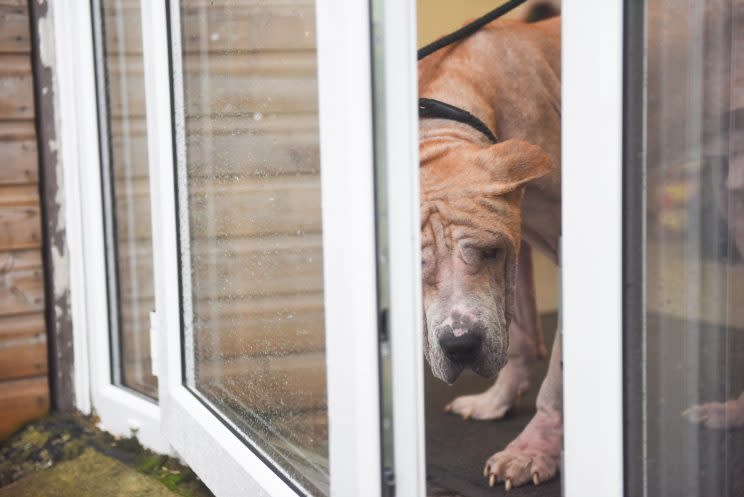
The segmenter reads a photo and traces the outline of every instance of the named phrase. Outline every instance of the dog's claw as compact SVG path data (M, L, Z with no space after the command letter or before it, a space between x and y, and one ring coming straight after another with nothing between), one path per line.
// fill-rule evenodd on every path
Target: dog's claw
M533 472L533 477L532 479L535 486L539 485L540 484L540 480L539 475L536 471L534 474Z
M509 478L507 478L505 484L505 489L506 491L510 491L512 488L512 480Z
M495 474L491 474L489 478L489 485L490 487L494 487L496 483L496 480L497 478Z

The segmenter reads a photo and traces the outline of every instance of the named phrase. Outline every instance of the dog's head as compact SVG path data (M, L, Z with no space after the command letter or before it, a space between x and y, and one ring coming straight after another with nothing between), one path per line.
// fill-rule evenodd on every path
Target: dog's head
M519 140L511 140L486 147L450 139L433 137L420 141L421 165L420 173L422 218L422 263L425 336L425 354L434 375L448 383L453 383L465 367L469 367L479 375L493 377L505 364L508 345L508 329L513 311L518 252L521 240L521 204L525 183L549 173L553 163L540 147Z

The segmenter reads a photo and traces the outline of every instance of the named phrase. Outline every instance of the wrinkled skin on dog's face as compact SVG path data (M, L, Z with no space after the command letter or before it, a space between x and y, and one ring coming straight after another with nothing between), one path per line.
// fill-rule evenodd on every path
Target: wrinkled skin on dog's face
M449 139L434 133L423 137L420 143L420 159L423 299L425 330L425 355L435 376L451 385L467 366L483 377L493 377L506 364L508 344L508 330L514 305L516 265L521 229L520 208L525 183L550 171L553 163L540 148L520 140L512 140L488 146Z

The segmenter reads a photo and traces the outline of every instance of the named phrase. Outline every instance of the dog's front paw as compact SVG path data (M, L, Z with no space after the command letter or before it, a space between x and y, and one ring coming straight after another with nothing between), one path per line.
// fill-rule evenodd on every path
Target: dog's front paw
M445 411L459 415L465 420L469 419L484 420L493 420L503 418L512 406L514 401L491 392L492 388L480 394L457 397L451 402L445 406Z
M557 473L559 466L560 455L562 440L562 417L559 412L551 412L539 411L518 437L502 451L495 454L487 460L484 470L484 476L488 478L489 485L493 486L498 482L504 481L506 490L522 485L531 481L536 485L553 478Z
M529 369L527 365L518 361L509 361L500 373L495 383L487 390L479 394L458 397L445 406L445 411L460 415L463 419L492 420L503 418L506 414L515 404L518 398L529 389Z
M689 408L681 414L692 423L700 424L708 428L715 429L731 429L744 427L744 392L738 398L722 402L714 402L697 405Z

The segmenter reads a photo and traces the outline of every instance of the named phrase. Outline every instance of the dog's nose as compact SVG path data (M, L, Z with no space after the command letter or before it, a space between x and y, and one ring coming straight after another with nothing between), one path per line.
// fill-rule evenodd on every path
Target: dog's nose
M457 337L452 333L447 333L439 339L439 343L444 353L451 360L463 364L470 363L474 361L480 351L482 341L482 337L478 334L469 332Z

